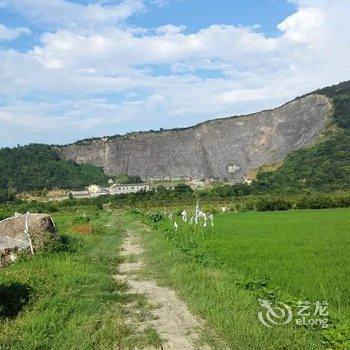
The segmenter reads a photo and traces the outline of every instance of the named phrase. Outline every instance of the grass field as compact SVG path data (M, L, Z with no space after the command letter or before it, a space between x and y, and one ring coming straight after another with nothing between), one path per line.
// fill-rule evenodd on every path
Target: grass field
M125 305L136 302L140 307L140 313L146 315L149 306L142 297L128 294L124 286L116 283L112 277L119 261L118 250L126 228L139 231L144 240L149 267L143 273L176 290L192 310L207 321L207 340L214 350L224 348L250 350L350 349L350 255L350 209L302 210L274 212L257 212L216 214L214 228L200 229L182 223L176 234L168 218L152 224L153 230L139 221L146 219L142 214L99 210L95 207L72 207L53 214L58 229L65 239L62 244L49 251L39 253L32 258L23 258L0 272L0 349L130 349L159 344L159 338L154 329L146 329L142 333L126 323ZM328 301L333 328L327 330L290 324L267 328L258 321L257 314L261 309L257 298L282 301L294 307L297 301Z
M135 334L133 329L125 324L122 306L134 297L125 295L125 287L117 285L112 277L116 269L118 258L117 254L122 237L121 218L109 212L100 211L87 207L53 214L60 234L65 235L66 243L58 250L39 253L32 258L23 258L0 272L0 349L78 349L127 349L139 345L157 342L151 329Z
M181 225L178 233L174 233L168 220L162 221L156 224L157 230L152 234L144 234L146 244L148 248L148 257L152 267L150 272L178 291L196 312L200 313L232 349L317 349L321 348L350 349L350 303L349 299L350 291L350 209L329 209L327 210L307 210L257 213L253 212L217 215L214 228L201 231L192 228L186 224ZM257 313L260 309L258 297L280 300L293 306L297 301L328 301L331 321L337 326L324 332L320 329L306 328L290 324L268 329L257 320Z

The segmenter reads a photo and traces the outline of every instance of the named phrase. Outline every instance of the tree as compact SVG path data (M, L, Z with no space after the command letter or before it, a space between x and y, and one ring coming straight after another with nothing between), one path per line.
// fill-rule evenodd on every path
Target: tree
M115 179L116 182L122 184L133 184L142 183L142 181L141 177L137 175L120 174L116 176Z
M108 179L101 168L90 165L79 165L71 161L61 160L56 150L52 146L40 144L33 144L27 146L11 148L6 148L0 149L0 189L6 191L13 189L18 192L27 190L48 189L58 188L77 189L83 188L92 183L103 185L107 184Z
M180 183L176 185L174 189L175 193L192 193L193 191L189 185L182 183Z

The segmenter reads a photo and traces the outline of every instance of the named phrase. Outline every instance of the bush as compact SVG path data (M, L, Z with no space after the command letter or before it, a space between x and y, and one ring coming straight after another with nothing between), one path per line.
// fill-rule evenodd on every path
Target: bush
M258 201L256 205L256 210L259 211L270 211L287 210L292 208L292 204L289 200L281 198L275 197L271 197L273 198L265 198Z
M151 213L149 216L149 219L153 222L155 223L161 221L163 219L163 215L162 214L158 212L153 212L155 213Z
M330 208L334 206L334 204L331 198L322 196L312 195L308 195L310 196L303 196L298 199L295 204L295 208L298 209L315 209Z
M262 195L258 196L251 196L239 198L238 201L231 204L230 209L234 211L247 211L249 210L266 211L287 210L292 209L318 209L329 208L350 207L350 193L344 192L339 193L332 194L312 193L307 193L299 195L281 196Z
M59 211L59 210L56 206L52 205L47 205L46 207L46 211L48 212L55 213Z
M72 220L72 224L81 224L88 223L92 220L91 219L89 216L85 216L81 215L76 217Z
M205 205L204 208L203 208L206 213L215 214L216 214L220 213L220 209L219 211L218 207L211 206L209 205Z
M137 208L132 208L131 210L130 208L130 213L134 215L141 215L143 214L142 210L141 210Z
M120 174L115 177L115 181L118 183L127 184L135 184L142 183L142 181L141 177L137 175Z
M174 189L175 193L192 193L193 191L189 185L181 183L180 183L176 185Z
M71 240L69 236L63 235L58 235L55 237L49 236L48 239L43 247L42 251L48 253L57 253L64 252L73 251L73 249L71 249Z
M346 196L347 195L343 195L335 194L337 195L333 196L333 202L335 207L350 207L350 195Z

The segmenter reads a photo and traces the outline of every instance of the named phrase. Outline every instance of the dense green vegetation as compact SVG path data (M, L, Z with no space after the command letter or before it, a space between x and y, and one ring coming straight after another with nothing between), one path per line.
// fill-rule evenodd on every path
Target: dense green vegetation
M141 177L137 175L120 174L116 176L115 175L114 179L116 183L123 184L135 184L142 183L142 181Z
M330 191L346 189L350 189L350 81L316 91L316 93L322 94L332 98L335 106L332 122L328 131L317 144L309 148L296 151L287 156L281 168L275 171L258 173L257 181L252 185L255 192L267 191L288 192L299 192L307 190L326 191Z
M171 222L164 213L158 212L163 219L154 220L155 214L151 212L150 219L145 221L155 229L151 235L146 230L143 236L146 244L151 273L178 291L196 312L203 316L232 349L330 349L350 349L350 306L348 297L350 292L348 280L350 262L349 258L350 240L349 232L350 220L350 209L327 209L318 211L310 210L259 213L253 212L215 215L215 227L200 228L181 222L179 215L174 218L179 225L179 231L175 233ZM260 309L258 298L281 301L288 304L296 311L298 301L328 301L330 315L329 322L332 326L325 330L315 327L303 327L292 324L280 326L269 329L258 322L257 314ZM133 215L142 218L142 214L133 211Z
M326 194L318 193L308 193L292 195L273 195L269 194L261 195L237 196L235 190L235 186L220 186L211 190L198 191L193 191L185 185L177 185L174 190L155 190L148 192L142 192L128 195L124 194L113 196L104 196L92 199L74 200L70 202L88 205L93 203L99 206L106 204L118 207L140 207L144 208L151 207L175 207L181 205L193 205L197 202L211 204L217 207L226 206L236 210L245 211L249 210L268 211L294 209L314 209L327 208L350 207L350 192L339 192ZM67 201L59 204L60 205L66 205Z
M341 208L350 207L350 192L346 191L330 193L320 193L318 192L289 195L266 194L252 195L241 195L251 187L242 185L238 187L229 185L216 187L211 190L197 191L193 191L187 185L179 184L173 189L167 189L161 186L154 190L147 192L142 192L131 194L124 194L83 199L68 199L63 201L49 202L35 202L37 201L26 202L18 200L11 202L0 204L0 220L13 215L15 212L24 213L28 211L33 212L54 212L63 211L75 206L84 207L94 207L100 209L105 207L112 208L172 208L175 212L182 207L192 207L196 202L205 204L206 211L213 213L218 213L224 206L227 210L236 212L257 211L276 211L294 209L310 209Z
M158 344L152 328L136 332L130 325L126 325L123 313L123 307L126 303L142 301L140 296L126 294L126 287L113 281L113 276L118 259L118 248L122 238L121 217L89 207L80 208L76 207L53 215L60 234L66 235L64 249L37 253L34 257L22 257L12 265L1 271L0 278L0 350L43 349L130 349Z
M316 191L329 191L349 189L350 185L350 130L339 130L327 136L314 146L294 152L287 156L281 168L275 171L269 172L259 172L256 182L252 186L252 190L256 193L270 191L295 193L309 190Z
M6 148L0 149L0 200L16 192L28 190L48 188L46 189L58 188L79 189L92 183L96 183L102 185L107 183L107 178L100 168L89 165L79 165L73 162L61 160L58 154L52 146L36 144L13 148Z
M315 92L327 96L333 99L335 107L333 118L334 123L335 123L340 127L344 129L350 129L350 80L342 83L332 86L321 89Z

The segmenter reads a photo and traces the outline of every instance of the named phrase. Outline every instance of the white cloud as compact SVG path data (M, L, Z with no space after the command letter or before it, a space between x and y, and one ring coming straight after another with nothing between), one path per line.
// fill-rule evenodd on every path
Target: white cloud
M184 31L186 27L184 26L176 26L168 24L169 25L160 26L162 27L157 28L156 33L159 34L168 34L172 35L174 34L178 34Z
M307 43L316 38L319 40L322 40L323 35L322 31L324 27L325 21L325 15L321 9L315 8L304 8L300 10L295 14L289 17L282 22L278 27L284 34L284 38L300 43Z
M348 18L350 3L339 0L295 0L299 9L279 25L281 36L269 38L257 28L215 24L193 33L186 32L183 26L164 25L153 31L142 28L131 28L121 21L144 8L142 1L102 2L87 6L61 0L11 0L11 4L31 18L56 26L55 30L42 34L39 44L29 51L22 53L12 50L0 50L0 93L5 101L0 109L0 122L6 126L0 133L0 138L5 144L12 132L15 139L28 141L28 135L24 137L24 129L30 125L38 125L30 137L30 141L45 139L52 143L50 133L54 132L57 142L71 141L82 137L117 133L121 131L187 125L206 119L227 115L246 113L275 106L313 89L350 78L350 64L348 59L350 52L350 29Z
M10 28L2 24L0 24L0 40L9 41L15 40L17 38L22 35L28 35L30 34L30 30L27 28L22 27L14 28Z
M42 38L42 45L35 48L30 54L48 68L80 67L92 64L101 71L106 70L110 72L118 61L118 67L134 66L139 65L172 64L187 62L198 66L215 67L219 61L243 66L254 65L252 54L257 61L266 59L270 60L270 54L276 51L278 44L277 40L268 38L247 28L243 28L226 25L213 25L196 33L190 34L181 33L182 28L172 26L160 27L155 35L147 35L139 36L125 30L115 28L102 31L98 34L90 34L84 35L69 31L60 31L44 34Z
M27 17L31 18L40 23L60 27L75 27L103 25L107 24L112 25L129 17L133 14L142 10L144 7L142 0L133 0L113 1L114 5L104 5L99 2L87 5L84 5L64 0L0 0L0 6L12 8L18 11Z

